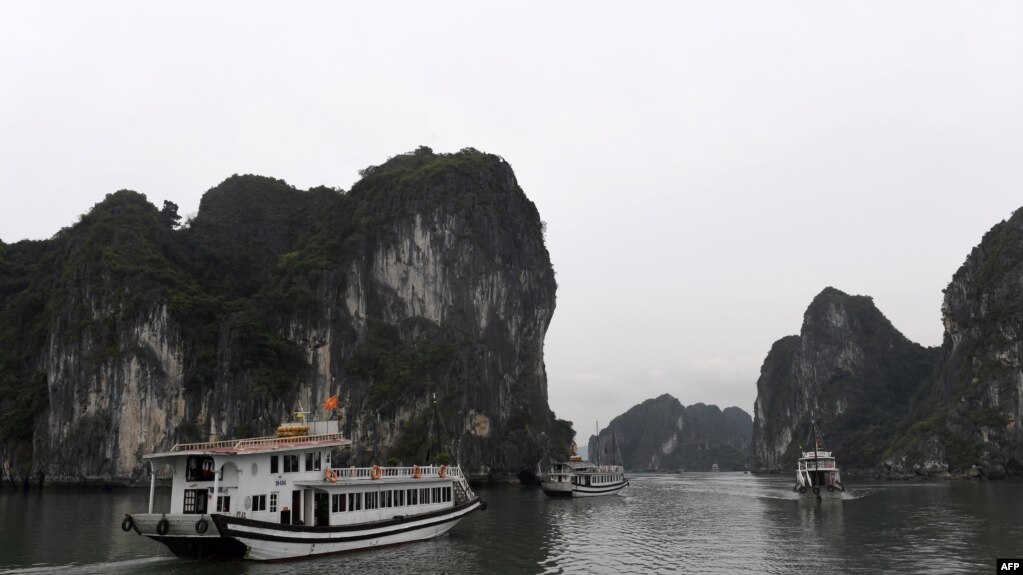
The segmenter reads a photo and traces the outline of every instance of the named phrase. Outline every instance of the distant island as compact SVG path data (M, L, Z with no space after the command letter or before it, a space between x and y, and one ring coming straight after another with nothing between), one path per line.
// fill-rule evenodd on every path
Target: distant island
M710 471L715 462L721 471L746 470L748 449L751 441L752 417L738 407L729 407L723 410L714 405L698 403L685 407L674 396L664 394L635 406L612 420L607 427L589 439L587 449L591 461L619 464L632 471Z

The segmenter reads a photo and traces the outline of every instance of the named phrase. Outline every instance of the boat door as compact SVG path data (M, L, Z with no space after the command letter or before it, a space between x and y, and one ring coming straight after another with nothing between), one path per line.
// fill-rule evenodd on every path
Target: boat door
M328 493L317 491L314 494L314 525L321 526L329 525L330 507L330 498Z
M302 517L302 490L293 490L292 495L292 503L291 508L292 512L291 519L291 524L296 525L302 524L301 515Z

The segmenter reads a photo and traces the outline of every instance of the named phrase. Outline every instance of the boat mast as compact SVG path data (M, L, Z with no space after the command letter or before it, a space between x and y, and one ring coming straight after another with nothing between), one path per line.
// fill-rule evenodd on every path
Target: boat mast
M611 465L616 465L617 458L616 457L616 435L615 430L612 426L612 461Z
M815 421L815 416L813 412L811 412L811 418L812 428L814 436L814 458L815 470L814 477L818 476L819 472L818 456L819 446L819 436L817 428ZM819 476L818 478L818 487L819 485ZM810 483L813 485L813 482Z

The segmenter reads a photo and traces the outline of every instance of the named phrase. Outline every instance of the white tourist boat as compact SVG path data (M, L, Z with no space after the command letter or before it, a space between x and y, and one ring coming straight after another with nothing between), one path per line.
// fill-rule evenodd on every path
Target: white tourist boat
M338 421L283 424L272 437L175 445L170 451L145 456L153 471L148 512L126 514L121 527L165 544L177 556L193 558L240 558L256 560L277 560L349 551L429 539L445 533L467 514L487 506L471 489L459 468L443 466L336 468L331 465L332 452L352 445L338 433ZM155 476L162 471L172 476L169 510L154 511Z
M826 498L840 498L845 489L841 481L840 473L832 452L824 450L823 443L814 419L811 416L813 451L801 451L801 457L797 460L796 482L792 490L804 497L819 499Z
M548 496L555 497L586 497L612 495L629 485L622 466L616 465L597 465L588 461L583 461L581 457L576 454L576 445L572 443L572 454L567 461L553 464L547 475L541 478L541 487Z

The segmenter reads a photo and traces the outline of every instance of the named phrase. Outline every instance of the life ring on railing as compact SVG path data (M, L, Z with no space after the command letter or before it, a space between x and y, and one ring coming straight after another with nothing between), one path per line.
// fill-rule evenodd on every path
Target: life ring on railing
M169 530L169 521L164 517L160 519L156 526L156 530L157 534L162 536L167 534Z
M133 529L134 525L134 521L130 515L126 515L124 519L121 524L121 527L123 531L127 532Z
M336 482L338 479L338 475L336 471L332 468L327 468L324 475L326 480L332 483Z
M413 465L412 471L412 475L414 479L419 479L421 474L420 469L418 465Z
M372 465L370 472L371 479L375 480L379 479L382 475L382 468L378 465Z
M445 478L447 474L447 466L445 465L441 465L439 469L438 474L439 478Z

